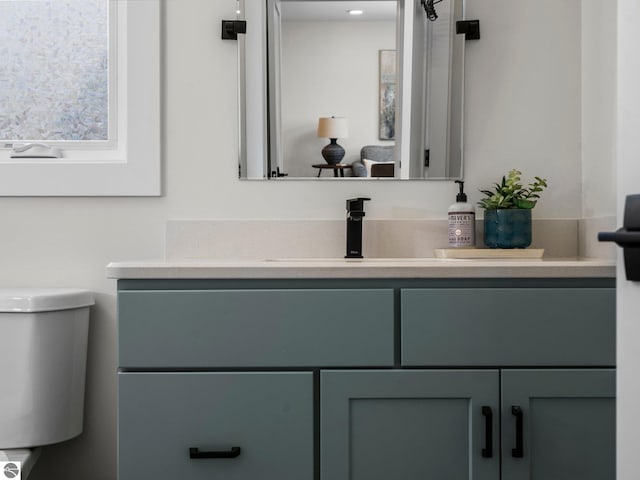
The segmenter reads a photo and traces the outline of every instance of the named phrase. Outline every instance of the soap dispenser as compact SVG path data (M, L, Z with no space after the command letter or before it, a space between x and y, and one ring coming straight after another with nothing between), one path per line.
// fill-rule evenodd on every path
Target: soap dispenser
M448 210L448 227L449 247L454 248L466 248L475 247L475 210L472 204L468 203L466 194L464 192L464 182L456 179L455 183L459 184L460 191L456 196L456 202L451 205Z

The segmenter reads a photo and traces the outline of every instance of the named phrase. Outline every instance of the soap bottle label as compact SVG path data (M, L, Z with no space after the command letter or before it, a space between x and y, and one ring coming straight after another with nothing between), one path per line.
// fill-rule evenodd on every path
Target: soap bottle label
M470 212L456 212L454 213L449 213L448 217L449 221L448 225L449 247L471 247L475 246L475 214Z

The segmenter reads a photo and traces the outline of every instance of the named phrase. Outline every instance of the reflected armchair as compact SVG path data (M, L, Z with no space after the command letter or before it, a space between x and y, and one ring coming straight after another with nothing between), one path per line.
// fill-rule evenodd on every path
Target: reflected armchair
M395 146L391 145L366 145L361 148L360 155L360 159L352 163L352 168L353 176L364 177L394 177L394 171L393 154Z

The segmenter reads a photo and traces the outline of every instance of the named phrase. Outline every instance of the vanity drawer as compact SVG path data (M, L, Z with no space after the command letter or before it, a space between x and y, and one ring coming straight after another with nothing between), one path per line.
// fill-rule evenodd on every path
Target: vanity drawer
M118 437L119 449L118 480L142 480L175 479L207 480L211 479L240 480L255 478L274 480L286 479L313 480L313 374L309 372L164 373L119 373L119 414ZM191 458L191 448L198 449L196 456L215 453L236 455L229 458Z
M514 288L454 289L406 289L401 291L401 364L409 366L615 366L615 288Z
M191 368L344 366L393 366L394 309L392 289L274 289L270 290L186 290L120 291L119 296L119 366L125 368Z

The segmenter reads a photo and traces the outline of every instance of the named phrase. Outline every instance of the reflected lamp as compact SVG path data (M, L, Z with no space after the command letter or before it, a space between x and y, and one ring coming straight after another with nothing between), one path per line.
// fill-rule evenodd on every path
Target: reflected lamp
M345 154L344 148L337 143L337 138L344 138L348 137L348 122L346 117L333 117L321 117L318 122L317 133L318 137L330 139L330 143L323 148L321 153L326 162L331 165L339 164L342 160Z

